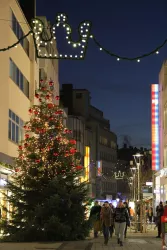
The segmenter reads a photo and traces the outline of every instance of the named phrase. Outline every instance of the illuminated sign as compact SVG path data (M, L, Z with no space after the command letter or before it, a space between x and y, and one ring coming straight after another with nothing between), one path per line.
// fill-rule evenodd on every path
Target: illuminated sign
M151 112L152 120L151 118L152 134L152 170L154 170L158 171L160 167L160 146L159 129L159 85L155 84L152 84L151 89Z
M84 165L85 175L84 181L89 181L89 176L90 162L90 147L86 146L85 149Z
M97 161L97 176L102 176L102 161Z

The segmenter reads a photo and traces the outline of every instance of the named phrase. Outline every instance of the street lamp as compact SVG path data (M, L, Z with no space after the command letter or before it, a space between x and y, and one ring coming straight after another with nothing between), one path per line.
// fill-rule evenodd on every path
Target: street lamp
M140 196L141 192L140 188L141 190L140 183L140 172L141 162L141 158L143 155L139 153L138 153L134 155L133 155L135 163L136 163L138 175L138 202L141 202L140 201ZM138 227L138 231L139 229L142 233L142 224L140 222L140 218L142 217L141 214L142 216L141 209L142 211L141 206L140 208L140 214L138 218L138 223L139 221ZM137 223L136 219L137 221L137 205L136 208L136 213L135 220ZM136 230L137 232L137 228L136 226ZM140 203L139 204L140 207ZM137 227L137 224L136 225Z
M141 162L141 158L143 155L139 153L138 153L134 155L133 156L137 167L138 173L138 201L140 201L140 191L141 193L140 188L140 172Z

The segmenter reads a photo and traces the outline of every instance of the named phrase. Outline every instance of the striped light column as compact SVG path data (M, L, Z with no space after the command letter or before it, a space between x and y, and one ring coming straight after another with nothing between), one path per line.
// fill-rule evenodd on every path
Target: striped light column
M152 134L152 170L158 171L160 168L160 146L159 129L159 85L157 84L152 84L151 89L151 112L152 120L151 118Z

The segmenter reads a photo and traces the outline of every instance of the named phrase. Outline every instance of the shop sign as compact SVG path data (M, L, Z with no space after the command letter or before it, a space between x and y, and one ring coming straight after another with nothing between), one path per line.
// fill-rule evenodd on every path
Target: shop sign
M146 186L153 186L153 182L146 182Z

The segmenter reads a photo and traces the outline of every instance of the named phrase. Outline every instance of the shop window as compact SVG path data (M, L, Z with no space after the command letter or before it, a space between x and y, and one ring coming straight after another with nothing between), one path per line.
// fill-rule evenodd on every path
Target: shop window
M15 113L10 110L9 109L9 114L8 131L8 138L14 142L18 144L20 142L24 139L23 136L24 136L24 132L23 128L24 124L23 120L18 117Z

